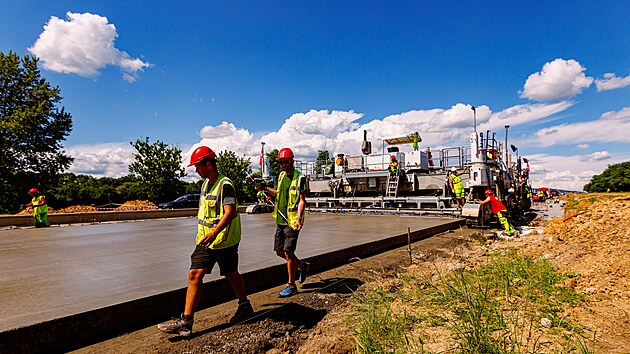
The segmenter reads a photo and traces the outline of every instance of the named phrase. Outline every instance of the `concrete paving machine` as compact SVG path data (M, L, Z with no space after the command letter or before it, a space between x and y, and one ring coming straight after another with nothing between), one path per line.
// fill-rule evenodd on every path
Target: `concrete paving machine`
M485 199L484 191L489 188L504 202L510 215L522 213L530 208L532 200L528 197L529 185L529 168L524 169L521 157L508 151L506 126L506 139L504 145L497 141L493 132L472 132L470 136L470 146L446 148L433 150L400 152L399 145L422 141L417 133L383 140L382 153L373 153L365 133L361 155L338 154L336 159L317 163L297 161L296 168L309 177L311 191L306 205L310 211L332 212L347 211L366 213L397 213L449 215L466 218L473 223L484 225L493 217L489 204L483 207L474 203L474 199ZM458 208L447 180L453 167L459 172L464 186L466 203L462 208ZM398 163L399 169L394 172L389 171L389 162L394 158ZM517 148L512 145L512 152L518 152Z

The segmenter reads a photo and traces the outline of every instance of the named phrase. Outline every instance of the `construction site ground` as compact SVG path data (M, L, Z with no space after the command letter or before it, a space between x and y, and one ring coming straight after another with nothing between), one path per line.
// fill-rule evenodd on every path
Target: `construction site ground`
M235 325L226 324L237 306L234 301L197 312L193 337L188 339L162 334L153 326L78 350L78 353L110 352L121 353L154 352L173 353L348 353L356 351L353 333L347 327L347 318L353 294L363 289L367 282L382 282L406 272L451 269L453 265L474 267L485 262L489 254L500 253L512 248L551 260L560 272L572 272L578 275L567 280L563 285L586 295L587 301L567 314L586 328L586 343L593 353L630 353L630 217L627 212L630 206L630 194L609 194L591 195L584 194L569 197L564 214L557 204L536 204L538 216L525 227L521 238L503 239L496 237L495 231L463 228L414 243L412 249L412 266L405 247L349 263L341 267L311 276L296 296L286 299L278 299L279 286L250 296L256 315L247 322Z

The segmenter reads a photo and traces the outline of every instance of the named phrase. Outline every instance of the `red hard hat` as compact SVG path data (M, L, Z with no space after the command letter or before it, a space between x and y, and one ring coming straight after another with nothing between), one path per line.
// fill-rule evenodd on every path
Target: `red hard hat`
M284 148L280 150L278 154L278 159L285 159L294 158L294 155L291 149L289 148Z
M488 196L493 195L493 191L491 189L487 189L486 191L485 189L485 195Z
M390 158L391 160L395 160L396 158L395 154L394 156L393 154Z
M191 156L190 163L188 167L192 166L200 162L205 158L216 158L216 154L209 148L205 146L201 146L194 150Z
M28 193L30 194L32 193L39 194L39 192L37 188L34 188L30 189Z

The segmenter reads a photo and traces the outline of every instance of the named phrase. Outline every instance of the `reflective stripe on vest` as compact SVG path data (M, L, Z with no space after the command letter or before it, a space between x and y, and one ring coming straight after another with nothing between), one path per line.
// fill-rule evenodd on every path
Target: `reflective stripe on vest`
M454 186L456 184L460 184L462 183L461 178L459 175L452 174L448 177L452 180Z

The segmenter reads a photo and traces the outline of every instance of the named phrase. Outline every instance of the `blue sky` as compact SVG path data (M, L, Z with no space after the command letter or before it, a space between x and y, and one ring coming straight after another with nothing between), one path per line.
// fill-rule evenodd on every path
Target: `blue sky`
M377 147L380 139L418 131L424 140L422 145L437 148L466 144L472 127L471 105L476 105L479 130L494 129L502 140L505 124L510 124L510 141L518 146L520 154L530 158L534 186L581 189L593 174L601 173L607 165L630 160L630 23L630 1L531 1L522 3L483 1L248 1L196 1L182 2L150 1L3 1L0 16L0 51L38 55L43 76L61 88L63 106L73 115L74 129L65 143L65 150L76 159L70 171L98 176L126 175L133 148L128 143L148 136L182 148L185 155L202 143L216 150L229 149L250 157L256 165L261 139L270 148L292 147L301 158L313 158L319 149L358 155L364 128Z

